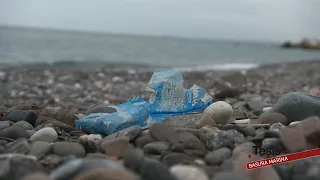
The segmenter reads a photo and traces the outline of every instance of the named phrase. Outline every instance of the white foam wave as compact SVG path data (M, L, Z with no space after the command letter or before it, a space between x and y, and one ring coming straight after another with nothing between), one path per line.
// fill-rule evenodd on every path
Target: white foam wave
M250 63L230 63L226 64L222 64L208 65L200 66L188 67L184 67L174 68L180 71L202 71L215 70L219 71L236 70L247 70L253 68L255 68L259 66L258 64Z

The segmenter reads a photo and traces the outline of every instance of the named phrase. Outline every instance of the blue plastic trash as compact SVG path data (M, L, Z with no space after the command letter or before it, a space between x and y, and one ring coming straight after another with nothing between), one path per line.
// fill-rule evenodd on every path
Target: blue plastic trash
M154 72L148 84L146 89L152 93L148 101L146 101L138 97L130 99L126 102L117 106L111 106L117 110L117 112L111 113L93 113L88 115L83 118L76 121L76 128L91 133L108 135L134 125L144 126L150 123L155 123L162 122L166 117L170 116L183 115L203 110L212 103L212 97L202 88L196 85L187 90L183 86L183 78L181 72L174 70L166 70L168 71Z
M111 113L92 113L79 120L76 120L76 128L84 131L89 132L96 134L102 134L106 135L114 133L126 128L134 125L145 126L147 120L149 116L149 112L148 103L139 97L134 98L130 99L126 102L117 106L113 107L113 108L117 109L117 112Z
M189 89L185 89L183 86L183 78L181 72L174 70L166 70L168 71L154 72L148 84L146 89L152 93L149 99L150 118L148 119L148 123L162 122L167 116L183 115L203 110L211 104L213 99L204 89L196 85L193 86Z

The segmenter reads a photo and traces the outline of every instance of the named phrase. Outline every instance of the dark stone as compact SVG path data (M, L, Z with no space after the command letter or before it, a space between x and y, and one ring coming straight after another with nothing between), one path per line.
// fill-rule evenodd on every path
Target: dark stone
M0 179L3 180L19 180L23 177L38 170L39 166L35 157L31 156L12 154L3 154L5 155L0 155L0 170L1 168L0 175Z
M118 111L114 108L109 106L110 105L104 104L102 104L100 105L95 106L87 111L86 112L85 114L88 115L92 113L113 113Z
M144 163L143 164L140 168L140 174L143 180L177 180L170 172L168 168L157 160L149 159L145 159Z
M157 123L150 125L150 129L149 132L152 138L158 141L168 141L172 143L179 143L179 136L175 129L174 128L164 124Z
M42 141L37 141L32 143L31 148L29 154L29 155L33 155L37 157L41 157L47 155L51 152L51 148L50 143Z
M15 122L22 121L26 121L32 125L36 125L35 124L37 118L37 114L34 111L30 110L14 110L12 111L8 114L7 119L8 120Z
M140 179L139 176L138 176L130 171L124 170L126 169L107 168L98 168L100 169L95 169L89 170L85 172L80 174L73 179L80 180L138 180Z
M77 175L81 173L83 173L92 169L101 168L111 167L114 168L123 169L122 165L119 163L114 162L106 160L96 159L75 159L68 161L60 166L56 169L50 174L50 179L55 180L68 180L72 179Z
M241 92L237 89L233 88L226 88L228 89L224 89L217 93L216 93L214 97L217 99L222 100L224 100L226 98L232 98L237 96L240 95Z
M129 138L125 137L117 137L119 138L111 139L103 139L101 143L101 148L104 152L106 154L112 156L122 157L127 150L131 148L132 148L132 146L129 141Z
M136 138L135 143L136 146L142 148L147 144L151 142L155 141L150 135L149 133L143 136L139 136L141 137Z
M134 141L142 132L143 131L142 127L138 126L139 125L135 125L130 127L129 127L113 134L107 136L105 139L113 139L117 137L128 137L130 142Z
M216 150L208 153L205 157L205 160L208 165L219 165L225 160L231 157L232 153L230 149L228 148L220 148Z
M84 157L86 153L85 149L84 148L81 144L68 142L56 142L52 144L52 153L57 155L59 156L63 156L74 155L78 157Z
M278 122L285 125L289 125L289 123L287 117L280 113L274 112L266 112L262 114L259 117L259 118L263 124L271 124L278 123Z
M0 121L0 131L9 127L10 127L10 123L5 121Z
M142 150L140 149L129 149L129 150L125 152L123 159L123 165L127 168L135 172L139 172L140 167L143 165L144 161L144 154Z
M289 122L287 123L289 123L302 120L311 116L320 116L320 97L307 94L298 92L291 92L282 96L277 103L270 111L271 112L277 112L282 114L286 116Z
M26 154L30 151L31 147L31 146L27 140L28 139L17 139L17 140L9 144L8 145L5 150L5 153L13 153Z
M3 146L7 144L8 142L9 141L5 140L0 139L0 146Z
M21 127L25 129L26 130L33 130L34 128L31 124L25 121L19 121L17 122L11 126L14 127Z
M263 140L262 143L261 147L264 149L269 149L269 148L274 150L276 149L279 153L284 152L285 152L285 148L284 145L283 145L281 140L277 138L267 138ZM270 154L274 156L280 155L281 154Z
M15 139L13 140L20 138L29 138L29 136L28 132L24 129L20 127L11 127L4 129L0 131L0 137L6 137L4 138Z
M44 117L51 118L60 122L61 122L70 126L74 126L74 122L77 118L77 117L74 113L74 112L67 110L62 110L58 111L46 109L41 113L40 118ZM37 125L39 125L38 123L38 119L37 121Z
M204 144L194 135L188 132L180 132L179 135L180 144L182 144L184 148L186 153L196 155L202 157L206 154L206 148Z
M145 145L143 149L145 153L152 154L162 154L164 152L168 151L169 147L170 147L170 143L165 141L154 141L156 142L147 143L149 144Z
M181 153L170 153L166 155L165 155L162 160L165 165L170 166L177 164L185 164L190 162L194 160L195 158L192 157Z

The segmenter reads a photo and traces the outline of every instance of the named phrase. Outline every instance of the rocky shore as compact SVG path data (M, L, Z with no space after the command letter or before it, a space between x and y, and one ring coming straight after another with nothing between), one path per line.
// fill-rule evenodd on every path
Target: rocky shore
M183 72L186 89L196 84L204 88L214 97L214 101L224 101L232 106L232 121L211 117L211 121L204 120L204 113L186 116L145 127L133 126L117 133L106 136L91 134L76 129L74 124L77 119L91 112L109 112L108 105L118 105L134 95L147 99L150 95L143 91L153 72L140 72L132 70L115 72L102 69L73 69L69 68L27 69L1 69L0 77L0 180L140 180L196 180L237 180L298 180L302 179L315 180L320 178L320 158L316 157L247 171L246 166L247 162L276 155L270 154L256 153L254 145L264 149L277 149L282 154L292 153L319 147L320 121L320 61L301 61L299 62L269 65L241 72Z
M315 40L303 39L302 41L297 43L293 43L289 41L286 42L282 44L282 47L285 48L295 48L311 50L320 50L320 40Z

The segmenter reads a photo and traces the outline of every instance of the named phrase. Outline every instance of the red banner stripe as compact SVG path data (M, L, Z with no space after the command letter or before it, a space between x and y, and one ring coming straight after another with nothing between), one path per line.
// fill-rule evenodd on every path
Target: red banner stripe
M302 159L307 158L318 156L320 155L320 148L316 148L318 149L314 149L290 154L279 156L272 158L265 159L256 161L249 162L246 164L247 170L259 168L272 165L284 163L288 162Z

